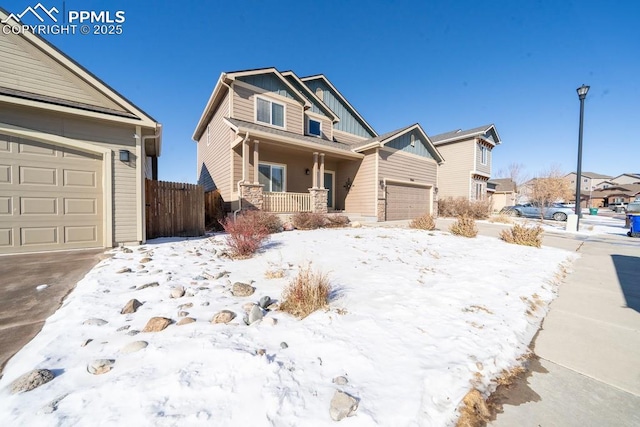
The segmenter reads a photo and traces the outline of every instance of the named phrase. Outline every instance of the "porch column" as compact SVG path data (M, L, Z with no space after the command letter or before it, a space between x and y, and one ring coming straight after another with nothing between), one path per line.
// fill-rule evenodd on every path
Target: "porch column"
M312 188L318 188L318 152L314 152L313 155L313 171Z
M254 184L258 184L259 182L259 141L255 139L254 143L253 156L254 167L253 171L254 177L254 181L253 179Z
M249 171L249 142L250 141L247 140L243 141L242 150L242 178L243 182L248 183L249 181L248 177Z
M319 188L324 189L324 169L325 165L324 162L325 158L325 154L324 153L320 153L320 164L319 183Z

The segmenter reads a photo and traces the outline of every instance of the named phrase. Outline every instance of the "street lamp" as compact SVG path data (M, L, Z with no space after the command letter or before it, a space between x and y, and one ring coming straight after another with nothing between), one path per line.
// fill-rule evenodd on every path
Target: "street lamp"
M575 213L577 217L576 231L579 231L579 222L581 214L581 193L580 195L582 178L581 173L582 151L583 128L584 108L584 101L590 88L590 86L583 85L577 89L577 91L580 102L580 111L579 132L578 153L577 168L576 191L576 198Z

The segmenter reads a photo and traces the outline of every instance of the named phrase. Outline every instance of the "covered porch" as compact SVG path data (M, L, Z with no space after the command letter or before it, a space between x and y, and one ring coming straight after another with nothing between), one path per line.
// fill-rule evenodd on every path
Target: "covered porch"
M299 137L291 141L252 130L238 137L233 148L234 182L238 183L238 198L241 209L258 209L274 213L289 213L306 212L325 213L345 210L345 201L362 159L363 155L352 152L348 146L323 140L319 142L310 141L311 137Z

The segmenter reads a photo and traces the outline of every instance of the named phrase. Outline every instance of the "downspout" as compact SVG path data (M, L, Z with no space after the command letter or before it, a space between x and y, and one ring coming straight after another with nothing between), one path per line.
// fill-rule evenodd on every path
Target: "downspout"
M238 212L242 211L242 204L241 200L242 200L240 188L240 184L244 182L245 170L245 162L243 157L243 163L242 161L243 167L243 179L242 179L237 182L237 186L238 198L239 206L237 210L233 212L233 216L235 222ZM247 131L244 138L242 142L242 147L246 143L249 138L249 132Z

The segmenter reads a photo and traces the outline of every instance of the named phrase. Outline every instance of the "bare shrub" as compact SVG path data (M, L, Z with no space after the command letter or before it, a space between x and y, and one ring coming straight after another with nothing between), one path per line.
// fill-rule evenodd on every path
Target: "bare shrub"
M475 219L485 219L490 216L492 204L490 200L481 200L471 201L463 197L457 198L448 197L438 200L438 212L439 216L450 217L469 217Z
M324 226L331 228L337 228L344 227L348 226L348 225L350 221L348 217L344 215L327 215L326 218L326 225Z
M478 233L478 230L474 219L469 217L460 217L455 223L451 225L449 229L452 234L471 238L476 237Z
M228 233L227 239L227 243L231 249L233 258L248 258L256 252L264 241L268 240L269 234L268 229L259 220L258 216L247 212L238 215L236 219L229 218L220 222L225 231Z
M460 416L456 424L456 427L475 427L486 426L487 421L490 419L491 414L483 397L477 389L473 389L467 393L463 399L461 408L459 408Z
M529 227L518 224L516 224L510 229L500 231L500 237L504 242L515 244L540 248L541 247L543 230L540 226Z
M489 219L489 222L494 223L500 223L509 224L513 223L513 221L510 216L507 215L503 213L499 213L501 214L491 216Z
M326 216L322 214L317 213L305 212L300 212L293 215L291 219L293 226L297 229L305 230L309 230L321 228L325 226L327 221Z
M410 228L426 230L430 231L435 229L435 222L433 218L430 214L425 214L411 221L409 225Z
M249 210L242 213L245 218L252 217L251 221L252 220L260 226L266 228L269 234L277 233L283 231L283 226L282 222L278 216L274 214L259 210Z
M279 310L287 312L301 319L304 318L313 312L327 306L331 290L331 286L327 274L319 271L312 270L311 266L301 267L298 274L283 291L282 302Z

